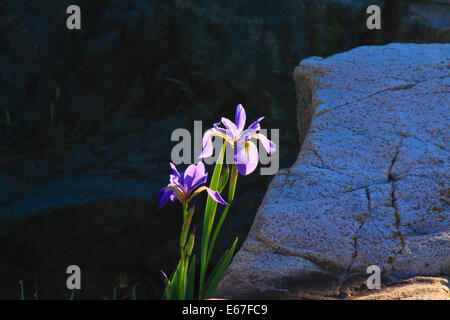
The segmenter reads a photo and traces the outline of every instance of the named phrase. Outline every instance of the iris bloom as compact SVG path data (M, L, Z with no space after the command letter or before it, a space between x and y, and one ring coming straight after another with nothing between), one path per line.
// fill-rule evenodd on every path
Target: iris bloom
M261 128L259 123L265 117L261 117L254 122L245 130L246 114L243 107L240 103L237 107L235 115L235 123L226 118L222 118L221 121L226 128L220 128L218 123L214 124L214 127L206 132L203 138L203 149L199 157L200 158L205 158L211 156L213 153L213 149L212 138L215 136L221 137L231 145L234 150L234 161L240 174L243 175L247 175L254 171L259 161L259 157L257 148L254 143L249 140L255 138L259 140L269 155L276 151L276 145L266 137L258 132Z
M159 209L170 199L173 203L177 200L183 203L187 203L194 197L201 192L206 190L211 198L216 202L227 206L227 204L217 191L212 190L204 185L196 190L195 189L206 182L208 174L205 171L204 164L201 162L196 165L195 164L189 165L185 172L179 173L174 164L170 163L173 174L170 175L170 182L167 187L165 187L158 191L159 203Z

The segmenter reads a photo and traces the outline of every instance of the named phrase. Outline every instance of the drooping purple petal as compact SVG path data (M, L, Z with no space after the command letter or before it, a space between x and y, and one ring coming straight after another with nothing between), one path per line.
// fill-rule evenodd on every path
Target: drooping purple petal
M165 188L160 189L157 194L159 198L159 209L166 204L169 199L172 199L174 194L176 195L174 191L175 190L167 190L167 187L163 187ZM173 199L172 201L174 201Z
M247 175L254 171L258 165L259 157L257 148L253 142L246 140L239 140L236 144L234 151L234 160L237 167L238 171L241 175Z
M235 118L235 123L239 132L243 132L242 131L244 128L246 120L246 114L244 109L242 105L240 104L239 104L236 109Z
M203 146L203 150L202 151L198 157L198 159L206 158L212 156L214 149L213 145L212 140L210 140Z
M211 129L206 131L203 137L202 146L203 147L202 151L198 157L199 159L208 157L212 156L214 148L213 147L212 139L214 131L215 130Z
M254 134L251 136L259 140L268 154L271 154L275 152L276 150L276 144L271 141L265 136L261 134Z
M218 191L215 191L209 188L206 188L207 191L209 195L215 202L225 205L227 205L227 202L223 199Z

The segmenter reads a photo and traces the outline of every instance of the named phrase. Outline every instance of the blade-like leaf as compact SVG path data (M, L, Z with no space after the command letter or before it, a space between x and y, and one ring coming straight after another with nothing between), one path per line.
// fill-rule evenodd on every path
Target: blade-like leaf
M213 201L211 197L208 197L207 200L205 211L203 227L201 249L201 268L200 273L199 294L199 298L202 299L203 286L205 278L207 267L207 259L208 245L216 211L217 207L217 203ZM221 171L222 171L223 160L226 147L226 143L225 140L223 146L219 154L213 174L210 185L210 189L217 191L218 189Z
M180 261L177 266L177 267L172 276L170 282L168 286L166 286L166 289L170 287L169 292L167 292L171 295L166 296L167 301L168 300L175 299L180 299L179 288L180 288L181 274L182 269L181 271L182 266L181 265L181 261Z
M60 96L60 92L61 92L59 85L57 85L55 89L55 101L58 101Z
M163 294L163 300L171 300L172 296L173 286L171 282L165 273L161 270L161 274L162 273L165 286L165 288ZM170 277L173 278L174 274ZM116 293L115 290L114 293Z
M136 286L138 285L135 285L132 287L131 300L137 300L136 290Z
M208 280L205 288L205 292L203 296L204 299L208 299L212 297L219 283L222 279L228 267L231 262L235 249L238 238L236 238L231 248L226 251L214 269L210 276Z
M186 295L186 299L189 300L193 300L194 298L195 278L195 255L193 255L189 267L187 282Z
M219 181L218 192L221 193L227 184L228 183L229 175L230 171L228 166L226 166L225 169L224 169Z
M185 252L188 258L189 257L190 257L192 253L194 245L195 238L195 234L190 234L188 242L186 246Z
M172 299L173 287L171 283L169 284L165 287L165 288L163 296L163 300L170 300Z
M20 294L20 300L24 300L24 294L23 285L23 281L21 280L19 281L20 287L21 296Z

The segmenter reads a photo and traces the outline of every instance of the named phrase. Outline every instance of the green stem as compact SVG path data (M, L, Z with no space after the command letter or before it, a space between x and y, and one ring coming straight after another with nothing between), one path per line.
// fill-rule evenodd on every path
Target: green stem
M185 254L184 245L185 247L185 241L182 241L183 235L183 231L181 236L180 243L180 267L181 265L180 276L178 285L179 295L179 299L182 300L184 299L185 285ZM187 216L188 206L187 202L183 201L183 226L182 231L185 227L185 225L187 221Z

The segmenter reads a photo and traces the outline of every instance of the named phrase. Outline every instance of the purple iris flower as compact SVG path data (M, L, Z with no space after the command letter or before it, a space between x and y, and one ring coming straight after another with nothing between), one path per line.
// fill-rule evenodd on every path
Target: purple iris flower
M182 171L180 174L174 164L170 163L173 174L170 175L170 182L167 187L162 188L157 194L159 198L159 209L170 199L174 203L177 199L181 202L188 202L199 193L206 190L211 198L216 202L227 206L227 204L217 191L215 191L205 186L203 186L194 191L198 187L203 184L206 183L208 174L205 172L205 165L201 162L196 165L195 164L189 165L184 173Z
M249 140L255 138L260 141L268 154L273 154L276 150L276 145L266 137L258 132L261 128L259 123L265 117L261 117L254 122L245 130L246 114L243 107L240 103L237 107L235 115L235 123L226 118L222 118L221 121L226 128L220 128L218 123L214 124L214 128L210 129L204 134L203 141L203 149L199 157L200 158L210 157L213 153L212 137L217 136L226 140L234 149L234 161L240 174L243 175L247 175L255 170L259 161L259 157L257 148L254 143Z

